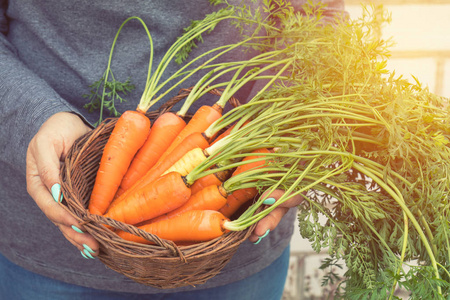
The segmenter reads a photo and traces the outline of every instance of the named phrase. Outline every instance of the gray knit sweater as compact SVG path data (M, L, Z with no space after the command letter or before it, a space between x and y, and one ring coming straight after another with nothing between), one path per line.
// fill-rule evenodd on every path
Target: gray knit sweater
M25 174L25 157L28 144L43 122L53 114L63 111L75 111L82 115L90 122L95 122L99 114L90 114L82 107L87 101L81 96L89 92L88 85L99 79L105 69L111 44L118 27L129 16L140 16L150 28L155 45L155 62L159 61L164 52L189 24L191 19L199 19L214 9L206 0L162 0L108 1L86 0L72 1L50 0L0 0L0 190L0 252L13 262L33 272L70 283L100 289L140 293L172 292L194 288L160 290L138 284L118 273L107 268L98 260L85 260L77 249L66 240L58 229L46 218L26 191ZM196 289L208 288L229 283L246 277L266 267L279 256L289 243L293 230L295 211L291 210L283 219L279 226L257 245L246 241L221 273ZM137 89L128 96L128 102L119 105L119 110L135 109L145 83L148 61L148 40L140 24L132 22L125 27L118 41L113 67L119 80L130 77ZM197 51L218 45L236 36L231 26L224 25L205 39L205 43ZM341 0L329 1L332 9L343 10ZM172 72L178 66L174 64L169 67L168 72ZM190 87L191 82L182 87Z

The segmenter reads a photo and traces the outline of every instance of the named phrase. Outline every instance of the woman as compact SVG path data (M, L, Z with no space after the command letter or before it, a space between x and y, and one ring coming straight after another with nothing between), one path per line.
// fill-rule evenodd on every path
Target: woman
M2 128L0 135L0 169L4 172L0 179L0 295L2 299L118 299L126 298L149 299L212 299L281 299L289 258L289 245L295 214L294 207L302 200L297 198L276 209L259 223L252 234L221 273L201 286L162 290L139 284L107 268L97 259L99 244L93 237L81 231L81 227L76 220L56 203L60 191L59 172L60 163L75 139L92 129L90 125L96 121L96 115L87 113L83 106L87 101L81 95L88 93L88 85L100 78L105 68L112 40L119 26L126 18L136 15L143 19L151 31L155 45L155 62L159 61L165 51L191 22L217 9L204 0L178 1L40 1L0 0L0 117ZM135 109L145 83L148 60L148 40L141 26L136 22L125 27L118 41L113 68L125 76L130 76L136 88L120 106L119 110ZM216 29L192 55L232 40L237 34L229 24L223 24ZM343 9L343 2L336 0L330 2L327 11L331 14ZM165 74L173 72L178 66L172 63ZM281 190L271 195L274 202L281 194ZM195 103L194 110L203 103ZM246 91L240 95L244 101Z

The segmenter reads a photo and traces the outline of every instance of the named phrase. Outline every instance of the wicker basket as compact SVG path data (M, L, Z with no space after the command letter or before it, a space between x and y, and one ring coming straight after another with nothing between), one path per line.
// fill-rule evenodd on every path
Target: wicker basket
M251 232L252 228L239 232L230 232L216 239L210 241L187 246L178 246L173 242L159 238L135 227L104 217L91 214L86 210L95 179L103 149L118 118L112 118L106 120L95 129L80 138L75 142L67 156L61 171L62 190L64 197L65 208L81 222L84 230L91 234L100 243L100 250L98 258L108 267L130 278L139 283L163 289L197 285L202 284L219 273L232 257L241 243L247 239ZM118 229L135 234L153 242L153 245L146 245L124 240L101 224L106 224ZM169 102L157 112L148 113L149 119L154 119L160 114L172 108L174 104L186 96L189 90L183 90L180 94ZM233 106L238 104L237 99L232 99Z

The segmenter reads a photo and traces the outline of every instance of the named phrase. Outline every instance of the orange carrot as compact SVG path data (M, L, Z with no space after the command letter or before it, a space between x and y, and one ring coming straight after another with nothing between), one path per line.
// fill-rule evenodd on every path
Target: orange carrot
M167 156L171 155L172 150L182 143L184 143L184 139L193 133L202 133L214 122L221 117L222 110L218 105L210 106L206 106L206 105L199 108L194 114L191 119L188 123L178 135L174 140L169 147L159 159L158 162L164 161Z
M161 168L156 166L164 166L171 165L178 160L182 156L176 156L182 153L182 150L186 150L183 155L194 148L189 148L186 141L187 138L194 138L190 136L196 133L195 139L199 139L200 135L199 134L206 130L212 123L221 117L221 113L223 108L216 104L212 106L203 106L198 109L187 124L178 134L173 140L168 147L159 157L153 167L160 169ZM151 180L153 180L159 176L164 172L164 167L161 173L156 172L150 179L145 181L146 184ZM203 135L203 139L209 144L208 139L210 138ZM120 196L125 191L121 189L117 195ZM184 146L179 147L182 143ZM169 160L165 159L170 156ZM134 183L138 183L136 180ZM148 172L152 170L151 168Z
M152 127L148 138L136 155L126 173L116 194L116 197L120 195L140 179L157 161L163 153L164 153L175 138L186 125L185 121L181 117L174 113L170 112L166 112L157 118Z
M156 179L168 169L172 165L180 159L188 152L196 148L204 149L209 146L209 137L202 133L215 121L221 117L222 108L216 104L212 106L203 106L199 108L188 123L175 138L167 150L163 153L155 164L135 185L137 187L141 187Z
M196 180L191 187L191 191L193 195L210 185L220 185L228 178L230 171L231 170L224 170L210 174L207 175Z
M216 138L213 138L213 141L210 141L210 145L212 146L213 145L217 142L230 134L233 129L236 125L236 123L235 123L227 129ZM242 126L242 127L249 123L251 121L246 121Z
M252 187L253 188L247 188L241 189L234 191L228 196L226 205L219 210L221 212L226 216L229 217L237 211L242 205L251 200L258 194L257 189ZM248 163L238 166L231 176L234 176L243 173L251 169L261 168L265 164L265 160L256 161ZM257 155L251 155L244 158L243 161L246 161L258 158L262 158L265 156ZM252 151L252 153L270 153L273 151L263 148Z
M258 161L252 162L239 165L233 173L232 176L235 176L251 169L254 169L262 167L266 162L265 160L260 160ZM266 156L264 155L250 155L245 157L242 161L247 161L259 158L263 158ZM264 148L260 148L262 149L257 149L251 152L252 153L256 154L261 153L272 153L272 151L268 149Z
M133 192L119 203L110 209L104 216L129 224L135 224L158 216L173 210L181 206L188 200L191 195L190 188L186 186L183 177L179 174L175 172L171 172L161 177L142 189L137 190Z
M249 201L253 199L258 193L257 189L252 187L253 188L247 188L241 189L234 191L227 197L226 204L221 208L219 210L223 215L229 218L242 206Z
M172 218L149 224L137 227L163 239L170 240L174 242L201 242L210 240L222 236L226 231L223 226L224 222L228 221L228 219L218 212L209 210L191 210ZM117 234L123 239L140 243L151 244L151 242L145 239L123 231L118 231Z
M184 212L192 210L215 210L217 211L226 204L227 200L227 194L225 190L222 186L211 185L206 187L197 193L192 195L186 203L178 208L168 213L162 215L156 218L149 220L148 223L152 222L157 222L165 219L169 219Z
M150 120L142 113L135 111L125 111L119 118L104 148L99 168L91 195L89 205L89 211L94 214L103 214L110 204L135 154L144 143L148 136L150 129Z
M234 126L235 125L231 126L226 130L222 133L216 137L213 136L211 139L210 144L211 146L220 140L229 135Z
M170 168L174 164L180 159L188 152L193 149L197 148L204 149L208 147L208 143L204 136L200 133L194 133L189 136L176 148L172 151L171 155L164 160L157 163L139 180L130 188L125 192L115 199L111 204L109 209L110 209L127 197L128 194L140 189L146 186L154 181Z

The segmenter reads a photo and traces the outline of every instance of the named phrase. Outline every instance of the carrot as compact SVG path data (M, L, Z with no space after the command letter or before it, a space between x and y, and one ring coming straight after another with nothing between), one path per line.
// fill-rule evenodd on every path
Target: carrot
M136 187L142 187L157 178L162 174L170 167L190 151L196 148L206 149L209 145L209 137L202 133L215 121L221 117L222 107L217 104L210 106L203 106L198 109L188 123L175 138L168 148L160 157L152 168L136 183ZM194 166L191 162L190 167L191 170ZM175 171L181 172L179 169Z
M233 191L227 198L227 203L219 211L223 213L226 217L231 217L242 205L251 200L256 196L258 192L256 188L252 187L250 188L246 188ZM265 160L261 160L259 161L251 162L238 166L234 172L233 171L232 177L243 173L251 169L260 168L265 164ZM260 153L271 153L272 151L265 148L255 150L251 152L255 154ZM251 155L246 157L241 161L248 161L256 158L260 158L265 156L255 155Z
M229 135L236 125L236 123L232 125L222 133L218 136L217 137L212 139L212 141L210 141L210 144L211 146L225 137ZM242 127L249 123L250 122L248 119L247 122L246 120L242 126Z
M192 210L213 210L217 211L226 204L228 195L223 187L215 185L211 185L206 187L197 193L191 195L189 199L185 204L174 210L168 213L162 215L156 218L149 220L148 223L160 221L165 219L169 219L184 212Z
M235 124L234 124L231 126L226 130L222 133L216 137L212 136L214 137L211 138L210 145L216 144L215 143L218 141L229 135L232 129L234 128Z
M251 169L259 168L263 166L266 162L265 160L260 160L258 161L252 162L239 165L233 173L232 176L236 176L237 175L245 172ZM264 148L260 148L253 151L251 153L255 154L262 153L272 153L272 151L268 149ZM247 161L259 158L262 158L266 156L262 155L250 155L245 157L242 161Z
M242 206L249 201L253 199L258 193L257 189L252 187L253 188L246 188L237 190L231 193L227 198L225 205L218 210L219 211L225 216L229 218Z
M205 105L199 108L194 114L191 119L188 123L178 135L174 140L169 147L159 159L158 162L164 161L179 144L184 143L184 139L193 133L202 133L214 122L221 117L222 110L218 105L208 106Z
M185 141L172 151L171 155L164 160L157 163L139 180L130 188L126 192L122 194L113 201L110 206L110 209L119 203L131 193L144 187L151 183L163 174L177 162L182 159L184 155L193 149L204 149L208 147L208 143L204 136L200 133L194 133L185 139ZM185 175L186 171L191 169L196 165L194 165L186 159L187 164L179 164L179 169L172 168L171 171L176 171ZM183 172L182 170L186 170Z
M218 212L209 210L192 210L183 213L175 217L157 222L137 227L163 239L170 240L174 242L201 242L210 240L222 236L226 231L223 226L228 219ZM145 239L123 231L118 231L117 234L123 239L140 243L151 244L151 242Z
M185 176L198 165L202 162L207 159L208 155L204 149L198 147L189 151L184 155L176 162L161 175L163 175L169 172L177 172L184 176Z
M193 195L210 185L220 185L228 178L230 171L231 170L223 170L213 173L209 174L196 180L191 187L191 191Z
M116 194L116 197L120 195L140 179L153 166L179 133L186 126L186 122L178 115L172 112L166 112L157 118L152 127L149 136L144 144L137 153L126 173Z
M188 200L191 195L190 188L186 186L183 177L176 172L172 172L160 177L156 180L142 189L137 190L133 192L119 203L110 209L104 216L114 219L118 221L130 224L135 224L158 216L173 210L181 206Z
M144 114L134 111L125 111L119 118L104 148L99 168L91 195L88 208L91 213L96 214L103 214L110 204L135 154L144 143L149 134L150 128L150 121Z

